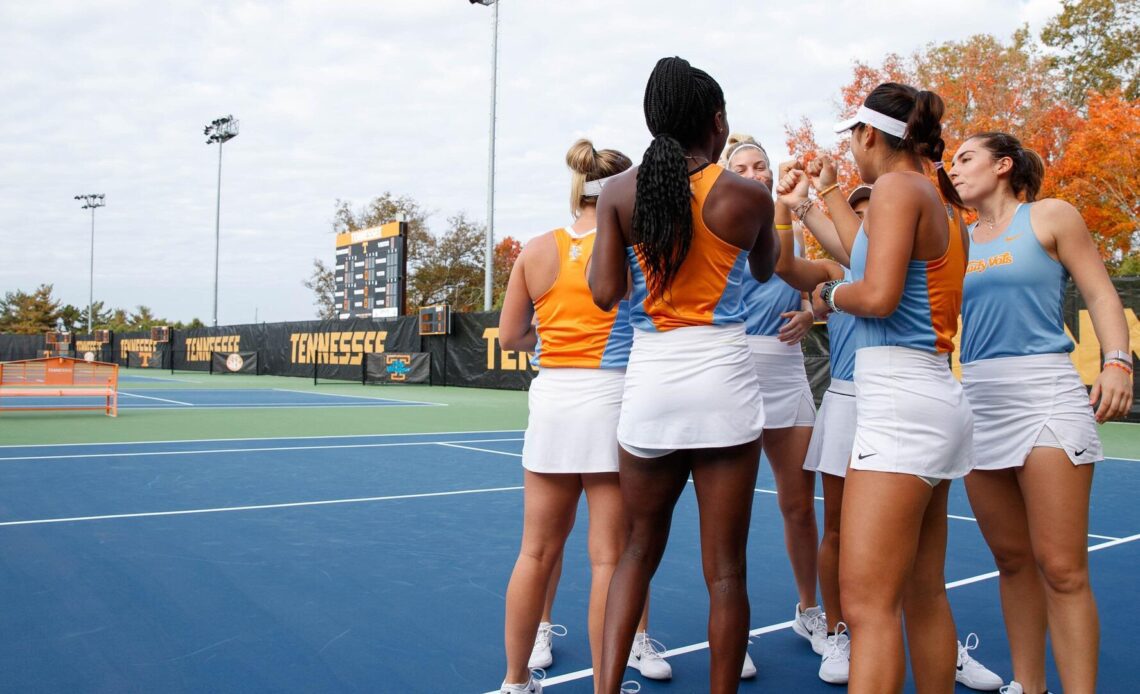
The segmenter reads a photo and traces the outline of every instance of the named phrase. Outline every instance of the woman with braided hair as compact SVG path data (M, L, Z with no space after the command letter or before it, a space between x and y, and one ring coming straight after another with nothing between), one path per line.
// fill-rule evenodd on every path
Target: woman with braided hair
M674 506L691 473L699 507L702 566L709 594L710 692L735 692L739 684L749 626L749 606L746 587L746 548L764 418L758 382L745 333L741 282L746 271L762 282L770 276L779 251L773 229L773 203L769 189L755 181L727 174L714 163L729 135L722 90L712 77L679 58L665 58L657 62L645 89L644 112L653 139L639 167L614 177L603 191L598 208L598 235L590 273L590 288L599 307L609 309L625 296L632 275L631 321L635 330L618 425L620 487L629 529L627 544L612 578L603 631L603 652L596 692L618 693L646 590L665 550Z

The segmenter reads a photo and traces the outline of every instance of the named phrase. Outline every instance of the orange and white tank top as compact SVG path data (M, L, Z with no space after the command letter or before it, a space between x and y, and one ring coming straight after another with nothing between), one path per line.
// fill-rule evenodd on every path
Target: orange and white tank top
M747 313L743 302L743 280L747 272L747 252L716 236L704 223L702 212L707 196L724 169L714 164L709 164L690 175L692 227L693 235L689 250L678 272L662 297L649 299L645 266L637 246L626 247L626 251L632 274L631 321L634 327L648 331L665 331L688 326L719 325L744 322Z
M587 281L586 267L592 255L596 234L593 230L579 235L566 227L552 231L558 251L559 269L554 284L534 302L538 342L532 364L541 368L626 368L632 343L632 328L629 321L629 302L623 299L613 310L604 311L595 305Z

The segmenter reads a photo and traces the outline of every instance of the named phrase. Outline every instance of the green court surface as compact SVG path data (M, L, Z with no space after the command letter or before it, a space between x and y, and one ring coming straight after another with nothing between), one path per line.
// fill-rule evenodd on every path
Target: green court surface
M114 442L378 434L461 431L518 430L526 427L527 392L416 385L368 385L323 381L315 386L311 379L277 376L215 375L199 372L170 372L142 369L120 369L120 391L144 395L150 390L226 390L230 389L275 390L323 395L333 402L339 396L439 404L435 407L329 407L311 406L260 408L254 406L229 409L128 409L124 406L131 397L120 395L120 415L115 419L96 411L0 412L0 445Z
M221 409L121 410L117 419L92 411L3 412L0 416L0 445L180 440L304 436L318 436L507 430L520 430L526 427L527 399L526 392L432 386L366 386L356 383L322 382L315 386L311 379L279 376L215 375L199 372L167 372L150 369L121 369L121 390L143 394L149 389L260 389L438 404L443 407L419 407L347 408L319 406ZM1140 424L1110 423L1100 428L1106 456L1140 460Z

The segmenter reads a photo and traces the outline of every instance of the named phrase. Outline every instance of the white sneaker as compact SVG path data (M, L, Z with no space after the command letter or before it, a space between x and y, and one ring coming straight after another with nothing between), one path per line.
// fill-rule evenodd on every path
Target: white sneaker
M669 663L660 655L666 650L662 643L648 637L645 631L636 633L627 665L636 669L645 677L656 680L666 680L671 679L672 669Z
M1000 688L1000 694L1025 694L1023 687L1017 681L1011 681L1009 685ZM1047 689L1045 694L1050 694Z
M970 633L967 637L965 645L959 641L957 663L955 677L956 681L971 689L986 691L995 691L1001 688L1004 681L1000 676L984 667L981 663L971 657L969 651L975 650L979 644L979 637L974 633ZM1016 686L1021 689L1020 685Z
M792 625L794 633L810 641L813 650L818 656L824 653L827 636L827 626L826 617L821 607L817 606L802 611L798 602L795 611L795 618Z
M849 678L850 640L845 624L841 622L837 626L836 633L827 637L818 675L823 681L833 684L846 684Z
M741 679L749 679L755 677L757 673L757 669L746 649L742 668Z
M565 636L568 632L564 626L547 622L541 622L536 636L531 655L528 662L528 668L533 669L551 667L553 663L552 648L552 636Z
M509 684L505 682L501 685L500 694L541 694L543 688L539 679L535 679L532 675L528 682L520 684Z

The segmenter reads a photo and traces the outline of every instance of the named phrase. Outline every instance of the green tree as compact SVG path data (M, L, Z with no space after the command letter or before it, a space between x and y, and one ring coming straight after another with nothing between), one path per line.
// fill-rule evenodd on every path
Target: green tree
M150 308L144 305L138 305L136 309L129 317L129 329L137 331L144 331L158 325L165 325L167 322L155 316Z
M1104 92L1121 87L1127 99L1140 99L1140 56L1137 52L1137 46L1140 42L1140 0L1063 0L1061 13L1053 18L1043 29L1041 37L1043 43L1061 52L1055 60L1066 79L1065 94L1073 104L1084 106L1088 91Z
M309 279L303 281L303 285L314 292L314 303L318 309L318 318L324 320L337 318L337 305L334 294L335 290L335 276L333 270L317 257L314 261L313 271Z
M0 332L24 334L39 334L55 329L61 312L61 303L52 296L53 285L43 283L35 291L28 293L18 290L14 292L7 292L0 302Z
M67 332L78 333L86 333L87 327L85 316L86 312L70 304L66 304L60 308L59 315L59 319L63 322L64 328Z
M429 235L421 247L422 252L417 259L415 270L410 273L408 294L410 310L416 310L422 306L444 303L450 304L453 311L464 312L481 310L483 305L483 261L484 225L475 223L461 213L448 219L449 228L445 234L439 238Z

